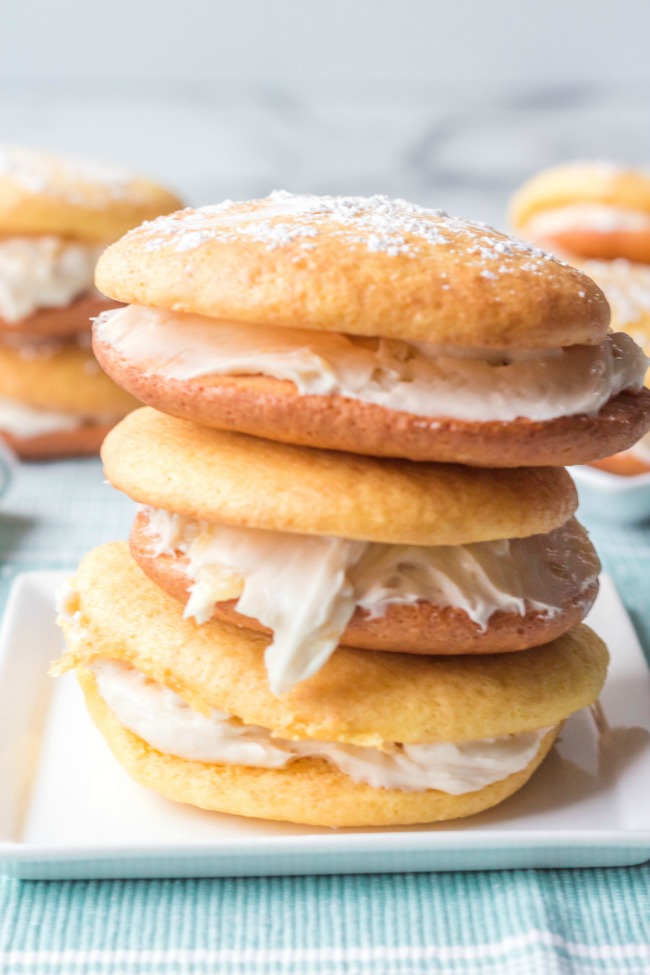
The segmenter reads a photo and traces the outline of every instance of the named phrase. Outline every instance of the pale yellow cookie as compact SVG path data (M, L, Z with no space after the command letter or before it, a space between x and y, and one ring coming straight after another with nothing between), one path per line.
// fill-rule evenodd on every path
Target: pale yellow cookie
M14 146L0 147L0 236L53 235L90 243L104 243L115 239L144 220L178 209L181 203L175 195L163 187L122 167Z
M91 352L73 341L27 346L12 346L0 345L0 397L15 400L32 407L66 413L81 414L99 419L108 416L115 420L139 404L133 397L118 386L100 369Z
M512 200L510 214L512 226L525 238L542 245L550 247L565 255L601 259L625 258L634 261L650 263L650 171L630 168L606 162L573 162L540 172L522 186Z
M141 226L110 247L99 260L96 279L99 289L116 300L256 324L303 328L475 348L552 348L574 344L599 344L606 332L610 313L600 290L581 273L495 230L401 201L384 198L295 196L281 193L259 200L184 210Z
M418 464L303 448L210 429L145 408L129 415L108 436L102 450L105 472L112 484L138 502L201 519L227 524L395 543L437 545L520 537L546 532L564 523L576 511L577 495L569 475L563 469L547 468L479 471L456 465Z
M326 827L363 827L403 825L448 820L471 815L498 804L522 787L541 763L552 746L559 728L551 729L543 739L536 756L526 768L486 787L458 796L434 790L414 792L377 788L353 780L322 759L299 759L283 769L269 769L199 763L158 752L121 724L99 694L94 676L80 666L77 671L89 712L120 764L140 784L176 801L219 812Z

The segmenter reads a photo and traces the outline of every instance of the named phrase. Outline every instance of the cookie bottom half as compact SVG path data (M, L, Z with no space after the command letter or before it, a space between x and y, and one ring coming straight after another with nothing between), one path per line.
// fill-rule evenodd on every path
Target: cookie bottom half
M535 758L522 770L475 792L453 795L434 790L415 792L376 788L353 780L337 770L324 759L298 759L281 770L201 763L158 752L122 725L100 695L93 673L79 666L77 672L90 715L118 761L136 782L173 800L208 810L254 818L283 821L322 827L376 827L430 823L470 816L497 805L520 789L544 760L556 739L560 726L551 729L542 740Z

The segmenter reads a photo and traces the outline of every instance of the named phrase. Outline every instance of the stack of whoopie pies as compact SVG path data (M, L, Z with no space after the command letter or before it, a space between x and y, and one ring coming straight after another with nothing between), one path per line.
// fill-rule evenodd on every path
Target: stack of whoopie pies
M145 219L177 209L181 202L169 191L122 168L16 147L0 147L0 434L23 458L54 457L97 452L109 428L138 404L133 397L118 387L100 369L90 350L91 317L117 305L96 290L93 283L96 261L105 246Z
M650 393L642 388L646 359L628 335L608 334L609 308L599 288L582 273L494 230L386 197L334 198L277 193L264 200L187 210L141 225L106 251L97 268L99 290L128 307L104 314L95 325L94 351L109 376L149 406L130 415L108 435L102 454L109 481L140 504L129 543L103 546L86 556L60 603L69 648L57 671L75 667L91 714L120 762L139 781L170 798L229 813L329 826L405 824L455 818L491 807L523 786L551 747L565 718L596 699L605 677L608 650L582 622L597 593L598 559L575 515L576 493L563 465L602 456L635 441L650 425Z

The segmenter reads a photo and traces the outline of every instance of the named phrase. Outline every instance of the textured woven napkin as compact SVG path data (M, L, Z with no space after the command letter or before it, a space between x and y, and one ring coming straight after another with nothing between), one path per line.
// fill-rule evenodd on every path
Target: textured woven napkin
M207 880L65 882L24 882L0 879L0 975L207 975L434 975L441 972L462 975L648 975L650 971L650 866L619 869ZM103 541L126 537L134 506L103 482L98 461L77 461L22 467L8 496L0 504L0 596L3 603L14 575L27 569L71 567L88 548ZM612 574L648 653L650 646L650 530L590 526L606 570Z

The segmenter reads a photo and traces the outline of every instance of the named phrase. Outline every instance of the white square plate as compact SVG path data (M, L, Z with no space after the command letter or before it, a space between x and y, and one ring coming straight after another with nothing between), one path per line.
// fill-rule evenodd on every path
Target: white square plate
M603 578L601 594L589 622L608 641L613 658L599 713L584 712L569 719L551 755L525 788L495 809L462 822L402 829L324 830L207 813L166 800L136 785L119 767L87 715L73 674L52 682L46 667L60 652L63 638L54 624L53 593L68 573L35 571L17 578L10 596L0 640L0 871L21 878L64 878L267 875L534 867L570 867L633 864L650 858L650 673L629 619L610 580Z

